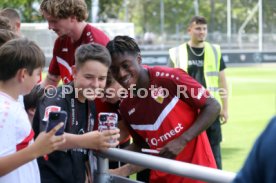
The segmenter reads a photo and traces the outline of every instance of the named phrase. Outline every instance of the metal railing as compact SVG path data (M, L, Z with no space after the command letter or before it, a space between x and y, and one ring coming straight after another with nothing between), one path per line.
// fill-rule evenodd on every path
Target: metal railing
M95 174L95 182L100 183L117 182L121 181L116 181L118 176L108 175L108 167L107 158L113 159L124 162L138 165L146 168L158 170L172 174L183 176L207 182L216 183L230 183L234 178L236 174L232 172L229 172L211 168L201 166L182 162L168 159L150 155L119 149L111 148L106 151L100 152L97 156L97 170ZM137 182L129 179L128 183L129 182Z

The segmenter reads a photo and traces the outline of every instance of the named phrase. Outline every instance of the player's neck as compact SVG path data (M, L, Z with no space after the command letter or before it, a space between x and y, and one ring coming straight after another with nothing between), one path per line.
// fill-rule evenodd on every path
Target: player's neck
M141 71L140 76L137 83L137 89L142 88L148 88L150 83L150 81L149 74L147 69L142 68Z
M10 80L5 82L1 81L0 82L0 91L4 93L5 93L11 97L15 100L17 100L19 95L20 95L20 89L19 85L20 87L19 83L15 84L16 83L12 81L14 80Z
M197 42L190 40L188 43L190 47L199 48L203 48L204 46L204 42Z
M72 41L75 42L79 40L83 32L83 31L87 24L87 23L83 21L81 22L77 22L75 28L74 28L69 36L70 38L71 36Z

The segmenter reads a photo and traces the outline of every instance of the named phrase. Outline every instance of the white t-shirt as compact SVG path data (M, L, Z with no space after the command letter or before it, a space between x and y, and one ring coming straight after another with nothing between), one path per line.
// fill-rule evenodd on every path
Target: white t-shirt
M24 107L25 107L24 102L24 96L23 95L19 95L18 98L18 102Z
M24 109L20 103L5 93L0 92L0 157L6 156L12 154L21 149L27 146L33 142L33 136L34 134L30 123L27 115ZM9 173L5 175L0 177L0 183L40 183L40 176L38 167L36 159L29 162L21 166Z

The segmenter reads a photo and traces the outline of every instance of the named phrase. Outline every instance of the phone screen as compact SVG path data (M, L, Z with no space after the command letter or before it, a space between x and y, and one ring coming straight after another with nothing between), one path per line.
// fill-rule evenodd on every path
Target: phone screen
M51 131L53 128L61 122L64 122L64 125L57 131L55 135L62 135L64 132L65 126L67 119L67 112L65 111L60 111L56 112L50 112L49 115L49 119L47 124L46 131L47 132Z
M116 113L111 113L101 112L103 113L99 113L98 117L99 125L99 131L107 130L111 129L115 129L113 128L117 127L118 119L118 117Z

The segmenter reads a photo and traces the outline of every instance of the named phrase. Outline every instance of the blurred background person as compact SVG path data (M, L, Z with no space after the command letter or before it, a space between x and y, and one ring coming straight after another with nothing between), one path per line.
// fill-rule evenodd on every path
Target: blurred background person
M13 39L18 38L18 35L17 35L13 32L9 30L4 29L0 29L0 47L5 43L10 40Z
M214 123L206 130L216 162L218 168L222 170L221 149L220 144L222 140L221 124L227 123L228 117L228 97L227 92L228 92L225 73L225 69L226 67L221 54L220 46L218 45L212 44L206 41L207 34L208 30L207 26L207 22L205 18L201 16L194 16L190 21L188 28L188 32L190 39L188 42L176 47L169 50L170 57L171 61L171 66L185 70L187 73L195 79L202 85L209 90L216 99L221 102L222 106L220 114L216 119Z
M0 11L0 15L6 17L10 20L10 23L12 31L13 31L19 35L21 34L20 30L21 24L20 15L16 9L10 8L5 8Z
M10 30L12 30L11 27L9 19L5 17L0 15L0 29L4 29L12 31Z

